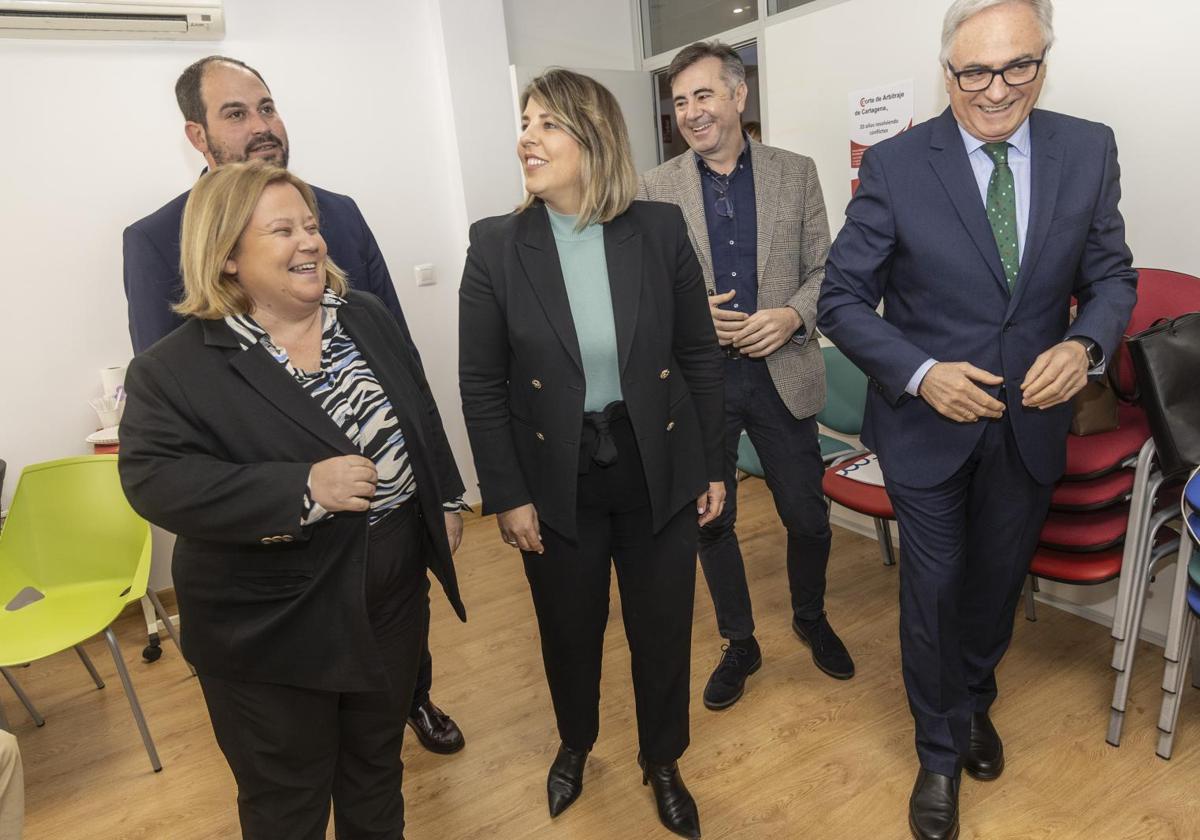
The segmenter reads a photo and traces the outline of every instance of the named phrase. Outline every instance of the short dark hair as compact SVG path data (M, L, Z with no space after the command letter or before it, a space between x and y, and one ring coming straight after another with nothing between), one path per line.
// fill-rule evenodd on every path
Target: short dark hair
M696 42L682 49L671 62L666 72L668 87L672 87L676 77L689 67L706 58L718 58L722 63L722 76L732 90L745 81L746 75L745 66L741 58L733 47L716 40L706 42Z
M201 94L201 85L206 68L210 63L221 62L240 67L253 73L269 91L269 87L259 72L241 60L221 55L210 55L195 62L186 68L175 83L175 92L178 105L186 121L198 123L207 128L205 104Z

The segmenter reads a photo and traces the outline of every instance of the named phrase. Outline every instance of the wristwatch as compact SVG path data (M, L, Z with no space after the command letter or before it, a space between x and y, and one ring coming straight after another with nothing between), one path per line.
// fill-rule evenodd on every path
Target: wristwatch
M1103 355L1099 346L1094 340L1081 336L1072 336L1066 340L1078 342L1085 348L1087 359L1089 369L1094 368L1101 364L1103 360Z

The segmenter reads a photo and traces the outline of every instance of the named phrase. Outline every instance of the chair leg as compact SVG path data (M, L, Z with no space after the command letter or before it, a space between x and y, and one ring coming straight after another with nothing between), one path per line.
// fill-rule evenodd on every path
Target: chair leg
M1186 667L1187 663L1179 659L1184 624L1190 612L1186 600L1186 593L1189 579L1188 571L1192 550L1192 545L1189 539L1181 538L1176 561L1175 578L1173 584L1164 651L1164 669L1162 687L1164 691L1169 691L1175 683L1178 676L1178 671Z
M1145 575L1141 589L1131 594L1131 612L1123 659L1115 677L1109 724L1106 740L1112 747L1120 746L1124 717L1128 696L1136 650L1146 598L1145 585L1149 575Z
M1139 579L1139 588L1130 592L1130 613L1127 625L1127 636L1123 650L1123 656L1117 667L1109 724L1106 740L1111 746L1120 746L1124 715L1132 682L1132 675L1148 592L1149 583L1158 564L1178 549L1173 540L1153 549L1146 545L1137 555L1141 564L1139 568L1130 571ZM1149 533L1153 533L1162 525L1162 520L1155 520Z
M1200 646L1193 642L1193 648L1191 653L1192 663L1192 679L1191 683L1193 688L1200 689Z
M1033 622L1037 621L1034 593L1038 590L1037 578L1033 575L1029 575L1029 582L1025 590L1025 616L1027 621Z
M98 689L105 689L105 684L93 664L86 652L81 645L75 645L74 649L78 655Z
M1152 490L1149 486L1152 481L1161 482L1161 473L1154 471L1155 443L1150 438L1142 446L1137 457L1126 532L1126 538L1122 561L1122 574L1119 580L1116 601L1114 607L1113 638L1120 640L1125 640L1130 594L1136 590L1135 581L1128 580L1125 571L1135 567L1133 562L1136 549L1144 541L1143 530L1153 511L1153 503L1158 484ZM1123 652L1114 651L1114 669Z
M1136 642L1131 640L1130 625L1133 608L1131 604L1137 593L1143 593L1149 573L1147 569L1147 556L1151 553L1155 534L1164 521L1161 514L1156 515L1153 510L1154 497L1162 481L1161 474L1156 472L1150 477L1148 486L1142 488L1147 497L1137 504L1131 504L1113 619L1111 635L1115 639L1112 663L1113 669L1120 670L1128 654L1127 646Z
M889 525L886 519L875 518L874 522L883 558L883 565L888 566L895 565L896 560L894 554Z
M1178 717L1184 679L1184 675L1181 669L1177 674L1177 681L1172 691L1164 690L1159 722L1159 736L1155 753L1161 758L1170 760ZM1185 656L1190 655L1196 633L1196 620L1189 610L1184 627L1184 637L1181 642L1181 653Z
M182 658L183 654L178 632L170 618L160 599L156 592L148 588L147 594L159 618L165 626L168 633L176 646ZM196 671L185 658L184 660L193 676L196 676Z
M36 726L40 727L45 724L45 720L38 712L27 695L17 682L11 672L8 668L0 668L0 674L1 672L12 689L26 709L33 720Z
M107 642L144 744L154 771L158 772L162 770L162 765L157 752L118 645L115 635L110 627L105 629L105 637Z

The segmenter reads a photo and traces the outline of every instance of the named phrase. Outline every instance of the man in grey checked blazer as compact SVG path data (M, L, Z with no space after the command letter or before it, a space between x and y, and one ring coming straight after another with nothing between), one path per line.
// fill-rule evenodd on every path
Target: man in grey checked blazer
M815 415L825 403L824 364L813 329L830 237L820 184L812 159L752 141L741 130L741 115L746 101L745 67L735 51L718 42L692 44L677 55L667 72L679 128L691 150L642 175L638 198L674 203L681 208L705 276L717 336L726 354L726 506L723 513L701 530L700 558L716 611L719 631L728 642L703 694L709 709L728 708L742 696L748 676L762 665L744 567L735 531L737 449L743 429L754 444L787 534L787 564L795 632L812 650L814 662L825 673L843 680L854 675L854 663L824 613L825 576L830 546L828 511L820 488L823 471Z

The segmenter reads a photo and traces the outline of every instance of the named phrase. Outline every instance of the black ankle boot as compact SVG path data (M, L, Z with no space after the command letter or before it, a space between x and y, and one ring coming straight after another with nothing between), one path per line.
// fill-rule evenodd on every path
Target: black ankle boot
M679 773L677 761L665 766L646 762L639 752L638 762L643 771L643 785L650 784L654 793L660 820L664 826L677 835L694 840L698 840L701 836L698 813L695 801L686 787Z
M568 808L578 797L582 790L582 778L588 752L572 749L561 743L558 752L549 770L547 781L549 812L552 818L556 817Z

